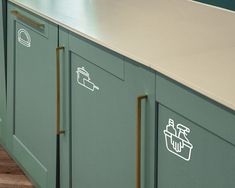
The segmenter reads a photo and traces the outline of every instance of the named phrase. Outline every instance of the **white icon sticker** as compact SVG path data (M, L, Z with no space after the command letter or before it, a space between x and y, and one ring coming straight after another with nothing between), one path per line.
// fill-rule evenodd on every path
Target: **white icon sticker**
M76 72L77 74L77 80L78 84L79 84L88 89L92 91L99 90L99 87L97 86L92 82L91 83L90 74L89 75L88 71L86 71L84 67L78 67Z
M190 133L190 129L187 127L181 124L177 124L176 128L173 119L169 119L167 126L166 124L166 128L164 131L166 146L167 150L179 157L187 161L190 161L191 157L191 153L193 148L193 146L190 142L187 137L187 133Z
M28 32L24 29L19 29L18 32L18 42L25 46L29 48L31 45L31 38Z

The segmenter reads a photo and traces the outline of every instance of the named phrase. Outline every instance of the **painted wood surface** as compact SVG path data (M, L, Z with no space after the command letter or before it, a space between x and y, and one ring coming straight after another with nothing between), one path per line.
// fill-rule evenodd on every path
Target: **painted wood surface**
M8 7L8 36L7 40L8 48L8 85L7 100L8 110L7 115L8 117L7 122L10 151L35 183L38 188L55 188L56 176L56 102L55 98L56 94L56 50L58 37L57 33L59 29L54 25L49 23L23 10L9 4ZM41 30L33 24L35 22L45 26ZM19 16L11 14L16 12L27 19L19 19Z

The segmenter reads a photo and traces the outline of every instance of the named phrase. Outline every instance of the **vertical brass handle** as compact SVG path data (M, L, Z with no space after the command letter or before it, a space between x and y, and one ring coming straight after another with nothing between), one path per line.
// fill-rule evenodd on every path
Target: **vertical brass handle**
M142 96L137 97L137 110L136 115L137 119L136 124L136 188L141 188L141 102L143 99L147 99L149 97L146 95Z
M57 47L56 50L56 125L57 135L64 134L65 132L64 130L60 130L60 105L61 107L60 100L60 50L64 50L64 47Z
M11 15L13 15L22 21L30 26L40 30L45 28L45 25L43 24L41 24L25 16L20 14L18 11L14 10L10 12L13 14Z

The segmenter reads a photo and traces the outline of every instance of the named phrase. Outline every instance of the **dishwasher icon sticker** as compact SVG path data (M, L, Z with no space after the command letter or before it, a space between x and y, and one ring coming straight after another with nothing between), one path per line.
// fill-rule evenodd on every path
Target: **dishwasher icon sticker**
M18 32L18 42L23 45L29 48L31 45L31 38L28 32L24 29L19 29Z
M166 128L163 132L164 132L166 145L167 150L174 154L182 159L187 160L185 161L190 161L191 157L191 153L193 148L193 145L192 145L187 137L187 134L190 133L190 129L187 127L181 124L177 124L176 128L175 125L175 124L173 119L169 119Z
M99 87L94 84L91 80L90 75L87 70L83 67L78 67L76 72L77 74L77 80L78 84L79 84L84 87L92 91L99 90Z

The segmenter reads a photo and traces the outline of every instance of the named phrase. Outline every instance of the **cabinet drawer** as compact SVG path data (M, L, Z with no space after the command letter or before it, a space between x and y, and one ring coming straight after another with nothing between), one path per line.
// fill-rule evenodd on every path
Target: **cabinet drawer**
M72 34L70 34L69 37L69 44L72 49L77 49L73 52L81 56L90 62L96 65L114 75L119 78L124 80L124 62L123 57L111 51L106 49L103 47L93 43L92 42L80 37L80 36Z
M158 188L184 188L188 187L193 188L209 188L235 187L234 175L235 171L235 146L207 130L203 127L187 119L166 107L159 105L158 118Z
M167 78L161 75L157 74L156 79L156 101L161 104L171 109L184 117L197 124L216 135L229 142L235 145L235 112L193 91L183 86L178 83Z

